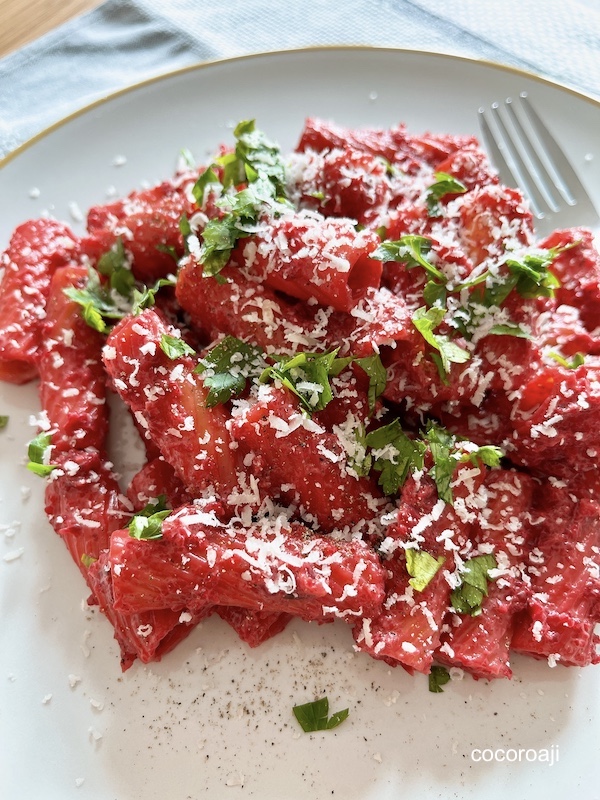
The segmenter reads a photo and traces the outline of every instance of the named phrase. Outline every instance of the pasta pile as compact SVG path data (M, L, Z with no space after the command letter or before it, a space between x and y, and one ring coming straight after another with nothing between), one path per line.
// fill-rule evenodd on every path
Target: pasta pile
M409 133L403 125L386 130L356 130L309 118L293 153L284 154L249 120L240 123L209 165L184 164L171 180L91 210L81 238L53 219L31 220L17 227L3 257L4 276L0 285L0 379L17 384L39 378L43 424L29 447L29 467L46 479L46 512L113 628L125 667L162 658L208 614L217 613L252 647L279 633L294 616L317 623L342 622L349 626L357 649L410 671L430 673L433 664L463 668L478 678L511 677L510 651L567 665L598 663L596 625L600 617L598 458L600 451L600 259L589 230L559 230L539 242L521 193L501 185L474 137ZM106 451L109 391L117 393L145 442L147 462L126 488L120 485Z

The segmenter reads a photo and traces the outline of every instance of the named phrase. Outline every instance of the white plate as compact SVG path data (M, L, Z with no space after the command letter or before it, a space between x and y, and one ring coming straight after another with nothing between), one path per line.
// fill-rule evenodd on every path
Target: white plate
M350 634L346 627L296 624L258 650L249 651L219 619L208 620L160 664L120 672L118 650L106 620L81 606L87 592L62 543L44 520L42 482L22 467L25 444L33 434L27 419L39 410L35 387L12 387L0 386L0 414L10 414L9 428L0 433L2 480L0 487L0 556L23 550L18 560L1 562L0 719L0 796L9 800L160 800L207 797L310 798L504 798L600 797L595 771L600 730L600 672L595 668L579 671L516 658L513 682L452 682L441 695L429 694L424 676L414 677L353 652ZM4 247L14 226L46 209L80 229L69 210L105 201L108 186L120 192L170 176L182 146L201 159L231 137L231 123L251 116L286 149L295 145L305 115L322 116L343 124L381 126L406 121L412 131L475 133L477 106L526 89L565 147L600 203L600 104L571 91L517 71L448 56L406 51L343 48L262 55L215 63L179 72L115 95L54 127L6 161L0 173L4 209L0 218L0 244ZM350 707L350 717L337 731L304 735L292 718L291 706L327 693L333 710ZM513 763L476 763L470 758L473 748L516 748L524 760ZM524 759L553 746L561 758L553 766ZM128 159L121 167L113 164L119 155ZM4 526L20 521L13 535ZM71 689L69 675L81 678ZM35 186L40 198L29 197Z

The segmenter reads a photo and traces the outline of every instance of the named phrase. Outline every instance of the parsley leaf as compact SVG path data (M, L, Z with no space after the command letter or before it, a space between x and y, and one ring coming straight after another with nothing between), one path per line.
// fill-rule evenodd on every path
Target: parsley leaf
M369 408L371 412L374 410L377 398L382 394L386 387L387 381L387 371L381 360L379 354L374 355L355 359L354 360L367 375L369 379L368 398Z
M156 302L156 295L161 288L169 286L172 287L176 285L176 278L172 276L170 277L158 279L152 287L143 287L140 289L134 288L132 295L132 306L131 310L132 314L137 315L144 309L149 308L154 306Z
M245 390L247 378L262 371L264 366L263 350L259 347L245 342L232 336L227 336L215 346L200 360L195 372L203 375L203 383L210 389L206 399L206 407L212 407L218 404L227 402L234 396L241 394Z
M159 495L156 502L147 504L144 508L135 514L128 525L129 535L133 538L140 540L156 540L162 538L162 521L172 513L171 509L166 508L166 495Z
M220 184L224 190L246 184L240 191L223 195L217 202L217 206L225 211L224 217L210 219L202 232L202 241L198 263L203 266L203 275L219 278L219 274L229 260L232 251L239 239L247 237L254 232L260 215L265 208L285 203L285 169L278 146L268 140L264 133L256 129L255 120L247 120L239 123L233 131L237 140L234 152L221 156L199 176L192 190L196 202L201 205L207 188L211 184ZM193 232L186 218L181 229L184 239ZM221 168L222 182L216 173Z
M444 666L432 665L428 678L429 680L429 691L433 693L443 693L444 690L441 687L450 681L450 673Z
M368 398L369 408L371 412L374 410L377 398L382 394L386 387L387 383L387 371L382 362L379 354L374 354L370 356L357 358L352 356L334 359L329 370L329 375L336 376L342 373L344 369L352 363L357 363L369 378Z
M129 265L121 237L118 237L113 247L99 258L96 267L97 271L101 274L109 278L110 287L123 297L129 298L135 283L135 279Z
M99 273L91 267L88 272L88 280L85 288L67 287L64 291L65 295L81 306L83 318L88 325L101 333L108 332L107 319L121 319L125 314L124 309L118 305L112 292L100 282Z
M265 208L277 205L275 187L267 177L259 176L245 188L233 195L223 196L217 204L227 212L223 217L209 220L202 233L202 242L198 261L203 267L203 276L217 276L227 263L238 240L249 236L255 232L259 217Z
M335 713L329 717L329 702L326 696L315 701L293 707L293 711L294 715L301 726L304 732L312 732L322 730L330 730L339 726L349 716L349 708Z
M585 357L583 353L579 352L575 353L571 361L570 361L559 353L553 351L546 354L563 367L572 370L577 368L585 363Z
M447 276L427 260L426 256L431 249L432 241L426 237L414 234L408 234L395 241L383 241L370 257L385 262L393 261L405 264L408 269L421 266L430 277L445 284Z
M479 462L480 462L492 468L500 466L501 460L505 454L501 448L491 445L484 445L469 453L462 456L460 460L463 462L468 460L476 466L479 466Z
M438 283L434 280L430 280L426 284L423 290L423 297L427 306L436 306L445 307L447 298L447 289L445 284Z
M453 590L451 597L452 608L459 614L467 614L474 616L481 614L481 608L484 598L488 593L489 571L497 567L496 558L491 554L485 554L470 559L464 563L460 586Z
M422 441L410 439L402 430L399 420L394 420L392 423L370 432L366 437L365 444L372 449L373 468L381 473L378 481L386 495L396 494L403 485L413 470L423 468L424 461L425 445Z
M432 421L428 423L424 436L430 448L434 464L429 473L436 484L439 497L449 504L453 504L453 498L451 484L455 471L459 463L464 463L468 461L479 467L483 464L491 468L498 467L504 454L502 449L493 445L485 445L477 447L469 443L468 449L460 437L456 437L444 428Z
M516 323L508 323L504 324L496 324L491 327L487 335L508 335L520 338L530 338L530 334L528 333Z
M169 334L162 334L160 344L161 350L172 360L188 355L195 355L195 351L186 341L179 337L173 336Z
M85 553L82 553L81 558L81 562L88 570L91 566L91 565L97 561L97 558L94 557Z
M455 343L448 336L433 333L446 315L446 309L435 306L428 309L424 306L419 308L413 313L412 322L415 327L421 334L427 343L439 352L439 357L434 359L440 373L441 378L445 379L450 371L452 363L464 363L470 359L470 353Z
M429 216L440 216L441 213L440 200L448 194L461 194L467 192L467 187L460 181L449 173L440 171L434 173L435 181L427 190L426 200Z
M434 464L430 471L431 476L436 484L439 497L447 503L452 505L453 499L451 485L452 478L458 462L455 450L456 439L452 434L437 424L430 422L426 428L425 437L430 448Z
M58 465L49 463L49 458L51 450L51 433L41 432L28 444L28 460L27 469L36 474L42 477L47 477Z
M277 380L298 397L304 410L310 414L315 411L322 410L333 398L329 377L339 369L341 361L346 362L346 358L341 360L336 359L338 349L327 353L319 353L301 352L291 356L274 356L276 364L266 368L260 377L258 382L265 383L269 380Z
M224 188L246 182L252 182L260 175L266 177L273 185L277 196L285 197L285 170L279 147L268 139L264 133L256 128L255 120L240 121L234 130L234 135L237 140L234 154L217 159L217 163L224 165L224 175L223 182Z
M193 195L198 205L202 205L207 188L212 184L218 184L223 190L255 181L260 173L273 182L278 193L284 196L285 173L280 154L279 148L268 140L264 133L256 129L255 120L241 121L233 131L237 140L234 151L218 157L198 178L192 190ZM217 173L220 168L222 180Z
M7 415L1 415L0 418L0 430L1 430L7 427L9 420L9 416Z
M507 259L506 265L513 278L516 278L515 287L518 293L527 300L538 297L553 297L555 288L560 287L560 282L554 274L549 271L549 267L561 250L561 248L550 248L549 250L536 254L527 254L520 261L513 259Z
M409 583L415 591L423 591L431 581L445 561L443 556L438 557L437 559L425 551L408 548L405 552L407 573L411 576Z
M192 193L194 198L199 206L202 206L206 190L212 183L221 186L221 181L212 166L206 169L198 178L192 188ZM191 228L187 234L191 233ZM183 231L180 232L185 235Z

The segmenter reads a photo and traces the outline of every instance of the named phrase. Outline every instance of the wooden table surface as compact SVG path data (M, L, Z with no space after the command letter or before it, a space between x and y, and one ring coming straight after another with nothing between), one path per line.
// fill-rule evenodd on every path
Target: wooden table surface
M0 0L0 58L6 55L70 19L99 5L102 0Z

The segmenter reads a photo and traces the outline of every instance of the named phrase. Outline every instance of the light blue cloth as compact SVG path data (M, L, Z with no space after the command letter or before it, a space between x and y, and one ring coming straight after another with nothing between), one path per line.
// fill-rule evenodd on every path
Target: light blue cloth
M80 107L116 89L165 71L199 61L249 53L328 44L359 44L429 50L487 59L533 71L589 94L600 95L600 3L596 0L345 0L211 0L109 0L95 10L73 20L0 61L0 156L5 154L42 129Z

